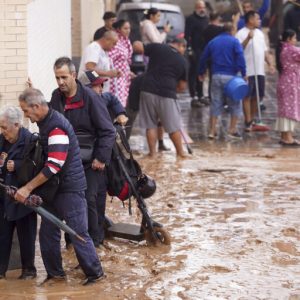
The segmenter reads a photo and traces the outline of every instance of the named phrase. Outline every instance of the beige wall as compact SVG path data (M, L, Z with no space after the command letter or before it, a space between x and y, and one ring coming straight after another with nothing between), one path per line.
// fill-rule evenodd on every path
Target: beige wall
M0 106L8 104L12 105L17 103L17 98L20 92L24 89L27 76L27 28L26 26L27 4L32 1L28 0L0 0Z
M78 57L81 56L81 0L72 0L71 5L72 12L71 23L72 29L71 27L72 35L72 56Z

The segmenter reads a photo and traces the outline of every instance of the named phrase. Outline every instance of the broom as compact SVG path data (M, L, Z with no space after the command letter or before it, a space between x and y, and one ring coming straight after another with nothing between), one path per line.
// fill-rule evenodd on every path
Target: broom
M253 36L252 43L252 52L254 69L255 76L254 74L255 81L256 95L258 114L258 119L252 127L252 130L255 131L268 131L270 130L268 126L262 122L261 112L260 103L260 97L259 90L258 77L256 69L255 53L254 44L254 38Z

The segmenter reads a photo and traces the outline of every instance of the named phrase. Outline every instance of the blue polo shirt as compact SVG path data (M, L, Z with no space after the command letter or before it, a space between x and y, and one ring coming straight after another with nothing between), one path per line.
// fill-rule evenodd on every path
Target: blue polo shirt
M246 76L246 65L242 46L238 39L228 33L222 33L208 43L200 59L200 65L198 74L203 75L207 67L207 63L210 62L212 74L218 74L231 75L235 76L239 71L243 77Z

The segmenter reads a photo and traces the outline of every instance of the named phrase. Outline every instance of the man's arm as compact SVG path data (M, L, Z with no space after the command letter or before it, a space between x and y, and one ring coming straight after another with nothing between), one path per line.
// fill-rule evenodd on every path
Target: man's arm
M254 31L252 30L250 30L246 38L247 39L244 39L241 43L243 47L244 50L247 46L249 42L253 37L254 35Z
M60 172L67 158L69 146L69 138L65 131L59 128L55 128L49 133L48 140L48 156L44 167L39 174L30 181L24 186L18 189L15 195L15 199L20 202L24 204L25 199L30 195L32 191L38 187L43 184L52 176Z
M263 21L263 19L269 8L270 0L263 0L263 2L259 10L258 11L258 12L260 16L261 21Z
M123 106L117 97L111 93L104 93L99 97L103 98L108 109L110 111L113 113L113 117L115 117L121 114L126 114L125 108Z
M242 77L246 78L246 64L245 60L244 53L242 46L238 40L236 39L235 45L234 45L236 60L236 65L239 72L241 72Z
M92 62L87 62L85 65L86 70L91 71L96 71L99 76L108 77L112 78L115 77L121 76L122 73L118 70L114 69L110 70L102 70L101 68L97 67L96 63Z
M90 97L89 102L89 116L96 132L96 139L94 153L94 158L100 162L108 165L110 161L112 148L115 141L115 129L112 123L111 119L104 101L99 101L99 96L91 92L87 94L87 97Z
M192 29L191 18L189 17L186 18L185 27L185 35L184 35L187 42L187 48L191 47L191 33Z
M198 73L198 78L201 82L202 81L204 80L204 76L207 66L207 62L210 55L210 42L205 48L200 58L199 68Z

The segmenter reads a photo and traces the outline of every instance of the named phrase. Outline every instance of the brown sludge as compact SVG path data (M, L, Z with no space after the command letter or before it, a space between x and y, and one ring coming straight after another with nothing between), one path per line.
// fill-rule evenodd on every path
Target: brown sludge
M76 268L77 263L72 251L63 250L65 266L68 277L67 282L60 282L39 286L45 277L45 272L39 253L37 253L38 276L36 280L24 281L17 280L20 271L9 271L7 280L0 281L1 299L9 300L22 299L48 300L69 299L99 299L104 300L123 299L208 299L213 296L222 299L249 299L255 296L256 299L300 299L300 266L299 199L294 197L300 193L299 156L297 149L286 150L279 148L270 149L271 159L263 155L259 155L260 151L238 148L226 150L217 147L211 152L208 160L203 151L195 149L193 157L183 161L176 161L173 153L162 153L156 163L141 156L136 156L149 175L155 177L157 184L157 192L147 202L153 218L164 225L172 236L172 246L146 247L145 242L137 243L121 240L107 240L108 247L97 250L108 278L90 287L82 287L83 273ZM111 202L107 199L108 213L115 221L130 222L139 222L140 214L134 206L133 216L128 216L128 210L116 199ZM213 169L224 170L233 170L226 172L204 172Z

